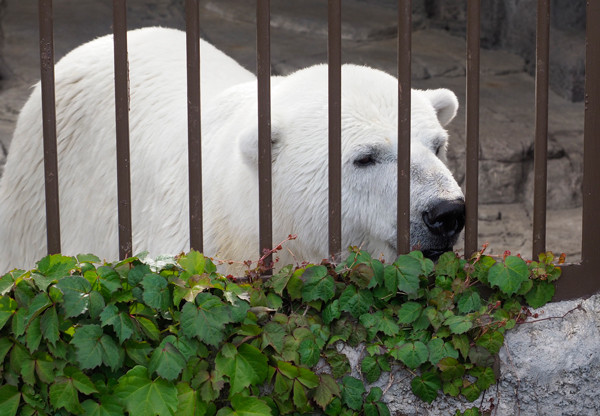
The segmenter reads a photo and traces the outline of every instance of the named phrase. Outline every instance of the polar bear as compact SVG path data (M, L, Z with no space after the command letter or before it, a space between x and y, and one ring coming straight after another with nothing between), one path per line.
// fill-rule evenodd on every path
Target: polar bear
M129 32L130 119L133 251L147 251L155 255L189 250L185 32L153 27ZM56 65L56 100L62 251L66 254L89 252L113 261L118 255L113 74L113 47L111 34L92 41L73 50ZM218 259L240 261L258 258L257 89L255 76L211 45L201 39L202 152L205 253ZM299 237L280 253L282 265L296 260L319 261L327 256L327 66L319 64L283 77L272 77L273 242L279 242L292 233ZM357 245L374 254L395 259L396 243L397 79L383 72L364 66L344 65L342 69L342 246ZM444 161L449 136L443 127L454 118L458 105L456 96L446 89L412 91L411 148L411 245L434 257L453 246L464 224L464 196ZM31 267L46 254L41 102L39 83L20 113L0 187L0 273L14 267ZM227 272L240 272L232 265Z

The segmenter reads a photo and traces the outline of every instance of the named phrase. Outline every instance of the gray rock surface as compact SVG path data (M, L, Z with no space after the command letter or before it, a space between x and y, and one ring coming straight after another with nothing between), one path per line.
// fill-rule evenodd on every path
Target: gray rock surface
M596 295L584 301L569 301L552 303L531 312L539 314L538 318L532 318L507 333L504 345L499 352L500 370L500 380L472 404L464 400L440 396L430 404L424 403L412 393L410 386L411 373L398 367L383 376L371 386L381 387L384 392L383 400L387 403L392 414L407 416L429 416L452 415L457 408L462 411L473 406L490 410L494 406L491 414L497 416L575 416L600 414L600 402L597 397L600 380L600 296ZM356 349L345 346L341 349L348 357L353 369L353 376L360 379L359 362L365 353L360 347Z
M534 80L527 72L528 60L507 51L483 49L481 53L480 162L480 243L489 242L491 251L501 252L507 249L530 256L531 246L534 97ZM448 163L460 183L464 183L465 125L465 45L460 28L464 17L464 2L450 1L438 2L414 0L413 65L413 86L417 88L449 88L456 92L462 106L456 119L449 127L451 138ZM552 92L550 96L548 212L548 249L566 253L569 261L577 261L580 255L583 104L571 102ZM16 0L0 0L3 43L0 59L0 159L7 150L18 112L28 96L29 87L39 78L37 28L37 2ZM327 61L326 18L327 2L323 0L304 0L300 3L283 0L272 0L271 54L273 74L287 74L299 68ZM373 66L391 73L396 72L396 14L389 0L345 0L343 4L343 61ZM253 71L255 66L255 18L254 3L243 0L201 0L201 35ZM112 11L110 2L90 0L54 0L56 59L79 44L111 31ZM483 45L518 35L505 28L502 17L523 13L521 31L531 29L531 0L519 3L513 0L483 2ZM128 25L132 28L156 24L184 28L183 0L129 0ZM582 20L579 13L557 18L561 27Z

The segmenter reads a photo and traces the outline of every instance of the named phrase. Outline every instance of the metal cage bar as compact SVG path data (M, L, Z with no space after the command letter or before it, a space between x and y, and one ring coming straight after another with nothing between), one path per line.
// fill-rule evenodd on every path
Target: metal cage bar
M115 102L116 128L117 179L119 254L121 260L132 255L132 228L131 205L130 156L129 133L129 96L127 42L126 0L113 0L113 26L114 60Z
M479 106L480 72L480 0L469 0L467 8L467 37L466 80L466 164L465 187L466 199L465 244L464 253L467 258L478 249L478 188L479 182L478 178L479 170Z
M537 259L538 254L546 251L546 222L547 180L547 161L548 117L549 54L550 0L538 0L537 9L536 62L535 95L536 104L535 111L534 175L534 198L532 258Z
M342 60L341 53L341 0L328 0L328 115L329 185L329 254L338 260L342 249L342 229L341 202L342 197L341 140L341 64Z
M258 166L259 188L259 242L260 256L264 256L264 250L272 250L272 239L272 190L271 149L271 95L270 78L271 74L270 59L270 0L257 0L257 71L258 93ZM272 256L268 255L264 260L267 267L271 262Z
M185 4L186 24L187 89L188 127L188 158L189 206L190 248L199 251L203 251L202 173L201 138L201 93L200 78L199 13L198 0L186 0Z
M398 139L397 198L397 254L407 253L411 250L410 241L410 163L411 141L411 63L412 19L412 0L398 0L398 32L397 49L398 95Z
M47 242L48 254L55 254L61 252L60 222L58 176L56 119L55 98L54 55L53 24L53 13L52 0L39 0L39 30L42 112L45 183Z
M586 27L585 99L584 131L583 190L582 246L582 264L565 266L563 270L563 277L557 281L555 300L571 299L591 295L600 291L600 277L597 271L596 263L600 257L600 190L600 139L600 75L600 24L600 2L587 0Z

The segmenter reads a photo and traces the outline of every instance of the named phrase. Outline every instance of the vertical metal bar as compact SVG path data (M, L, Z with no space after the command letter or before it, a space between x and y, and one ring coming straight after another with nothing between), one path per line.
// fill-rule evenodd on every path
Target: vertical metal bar
M259 200L259 233L260 255L264 255L264 250L270 250L272 246L272 213L271 178L272 174L271 167L271 109L270 78L271 74L270 59L270 0L257 0L257 71L258 93L258 150ZM265 265L270 265L272 258L270 254L265 260Z
M201 138L201 111L200 78L199 13L198 0L186 0L185 4L186 18L187 91L188 109L188 163L189 185L189 216L190 238L190 249L203 251L202 175Z
M39 8L39 29L41 81L44 158L46 211L47 241L48 254L55 254L61 252L58 176L57 147L56 115L55 104L53 27L53 19L52 0L40 0L38 4Z
M129 98L127 36L126 9L126 0L113 0L113 24L115 87L116 140L117 168L118 219L119 235L119 255L122 260L132 255L131 187L130 180L129 119Z
M398 168L397 179L398 183L397 202L397 254L407 253L411 250L410 241L410 163L411 141L411 55L412 21L412 0L398 0L398 54L397 58L398 68Z
M329 186L329 254L336 260L341 253L342 248L341 189L342 176L341 161L341 35L341 0L328 0L328 118Z
M546 251L546 211L547 189L547 151L548 129L548 90L549 68L549 36L550 4L549 0L538 0L537 9L536 63L536 72L535 95L536 99L535 122L534 167L534 205L533 228L533 246L532 259L537 259L538 254Z
M478 249L478 185L479 163L479 97L480 75L480 0L469 0L467 8L467 39L466 92L466 183L466 213L465 236L465 256L469 256Z
M586 264L592 261L598 261L600 253L600 168L600 44L600 2L587 0L587 7L586 51L585 86L584 146L583 205L582 246L582 261ZM585 278L596 282L595 287L598 287L598 278L591 278L598 275L594 272Z

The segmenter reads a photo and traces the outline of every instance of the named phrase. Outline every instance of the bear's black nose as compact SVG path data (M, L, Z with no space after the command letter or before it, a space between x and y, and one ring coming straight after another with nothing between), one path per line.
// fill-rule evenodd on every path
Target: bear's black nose
M429 210L423 213L423 221L431 232L435 235L446 238L450 238L459 233L463 228L465 224L465 205L463 199L458 199L456 200L448 200L440 201Z

